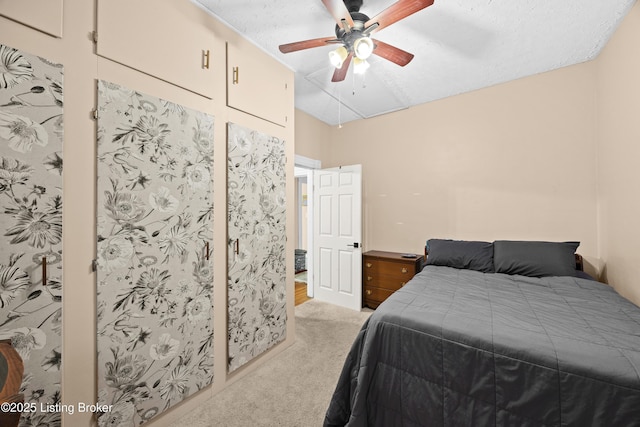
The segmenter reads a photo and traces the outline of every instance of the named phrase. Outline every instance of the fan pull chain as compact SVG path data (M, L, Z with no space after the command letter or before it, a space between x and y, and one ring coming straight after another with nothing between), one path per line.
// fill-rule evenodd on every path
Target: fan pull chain
M341 93L339 85L338 88L338 128L340 129L342 128L341 117Z
M352 72L352 95L355 96L356 92L356 76L354 72Z

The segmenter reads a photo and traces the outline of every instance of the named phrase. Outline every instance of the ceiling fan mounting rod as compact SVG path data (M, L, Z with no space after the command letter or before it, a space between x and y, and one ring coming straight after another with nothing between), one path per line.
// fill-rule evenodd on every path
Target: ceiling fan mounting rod
M364 14L357 12L350 13L353 23L353 27L349 26L349 25L345 19L341 20L342 25L336 25L335 32L338 39L341 39L354 32L357 32L360 36L365 30L365 23L370 20L368 16ZM378 26L376 22L376 24L370 25L367 30L374 25Z

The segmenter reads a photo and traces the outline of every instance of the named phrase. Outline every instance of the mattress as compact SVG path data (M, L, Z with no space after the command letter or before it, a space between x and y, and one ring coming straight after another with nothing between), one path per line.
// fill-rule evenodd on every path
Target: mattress
M462 425L565 426L640 426L640 309L603 283L576 277L556 277L534 278L433 266L428 266L377 308L362 328L348 355L325 418L325 426L457 426Z

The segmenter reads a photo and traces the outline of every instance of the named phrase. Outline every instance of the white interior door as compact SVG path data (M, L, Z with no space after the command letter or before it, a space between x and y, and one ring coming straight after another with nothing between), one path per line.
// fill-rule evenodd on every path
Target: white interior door
M362 203L361 164L330 169L314 170L313 182L314 216L314 256L314 298L356 310L360 310L362 306L361 266L362 260L361 238L362 234Z

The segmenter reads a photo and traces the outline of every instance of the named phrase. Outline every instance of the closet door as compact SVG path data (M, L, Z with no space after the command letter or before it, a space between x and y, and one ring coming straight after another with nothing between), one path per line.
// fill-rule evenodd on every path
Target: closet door
M229 338L228 349L229 371L233 371L281 341L286 337L285 256L286 239L285 230L285 148L282 140L229 122L228 127L228 233L229 244L228 253L228 328Z
M111 412L102 415L99 425L139 425L211 383L213 379L212 274L213 197L212 193L213 117L161 99L103 81L98 82L98 181L97 222L98 396L100 405L113 405Z
M58 38L62 38L63 34L63 0L22 0L18 1L6 0L0 0L0 16L4 16L15 21Z
M0 246L0 339L9 339L24 361L24 373L22 387L26 402L56 403L60 400L62 308L62 215L63 67L42 58L0 44L0 232L2 239ZM23 425L60 424L60 412L43 413L39 411L22 414Z
M228 106L285 127L293 110L293 75L284 66L253 46L227 44L227 102Z
M97 0L97 54L103 57L143 72L213 100L216 86L216 79L224 78L220 73L224 72L224 65L214 63L214 49L224 50L224 41L217 40L212 29L213 18L190 0Z

